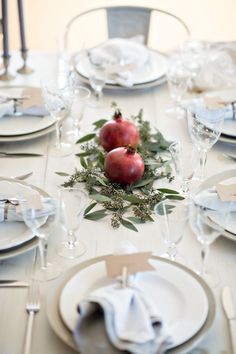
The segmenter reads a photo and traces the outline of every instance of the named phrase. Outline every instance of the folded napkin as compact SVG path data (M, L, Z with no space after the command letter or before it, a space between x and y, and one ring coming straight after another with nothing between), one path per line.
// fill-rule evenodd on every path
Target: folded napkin
M209 49L205 55L204 60L204 64L195 79L193 91L201 92L207 90L227 88L232 87L236 87L236 42L226 42L224 43L217 43L211 44Z
M26 115L39 116L39 117L47 115L48 113L43 104L43 101L41 95L41 90L38 88L28 88L26 89L17 89L4 92L0 91L0 118L7 115L13 115L15 112L15 108L17 108L17 113L21 113L22 115ZM21 101L21 97L27 97ZM16 100L11 99L13 96Z
M202 191L196 195L194 199L196 203L204 207L212 210L221 211L236 212L236 202L232 201L222 201L219 197L215 187L213 187Z
M91 63L102 67L107 69L107 74L111 79L124 86L132 86L134 82L135 78L135 74L148 62L149 58L149 54L147 49L145 45L141 44L139 38L134 37L130 39L114 38L107 41L94 48L89 51L89 56Z
M123 288L118 282L96 290L90 293L87 298L80 303L78 308L79 314L79 318L73 334L76 343L81 354L93 354L102 353L111 354L118 353L125 351L136 354L141 354L145 353L152 354L164 353L171 343L171 339L167 334L159 314L158 305L150 296L152 287L155 287L159 279L155 271L150 271L146 272L138 273L129 277L129 287ZM113 254L135 253L138 250L129 242L123 242Z

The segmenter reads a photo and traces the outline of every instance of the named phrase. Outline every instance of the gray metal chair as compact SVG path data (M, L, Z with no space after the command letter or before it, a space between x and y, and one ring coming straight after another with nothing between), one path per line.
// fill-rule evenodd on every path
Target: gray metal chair
M167 11L153 8L129 6L110 6L108 7L99 7L80 13L75 16L67 23L64 35L64 45L67 50L73 48L78 51L82 47L91 47L109 38L119 37L120 38L126 38L138 35L143 35L145 44L151 48L160 50L165 52L174 49L172 44L167 50L163 50L159 44L172 40L176 41L175 47L179 45L178 40L178 31L180 31L183 39L187 39L190 34L190 30L184 21L179 17ZM76 24L81 24L76 29Z

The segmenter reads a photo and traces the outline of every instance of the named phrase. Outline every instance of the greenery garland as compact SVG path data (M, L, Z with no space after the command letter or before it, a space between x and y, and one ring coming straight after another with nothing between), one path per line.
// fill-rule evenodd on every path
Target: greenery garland
M71 187L78 183L84 183L92 202L87 208L84 213L84 218L91 220L98 220L110 215L112 227L117 228L121 225L133 231L138 231L135 225L150 221L154 221L152 216L154 206L161 200L166 198L171 199L183 199L176 190L161 188L154 189L154 182L159 179L167 178L168 182L172 180L171 170L168 149L170 142L166 141L160 131L156 130L153 132L148 121L143 120L143 110L141 109L137 115L131 118L139 130L140 139L137 151L143 158L145 166L145 170L144 174L140 180L132 185L126 187L110 182L104 174L104 162L106 153L99 144L98 135L98 130L109 120L103 119L99 120L93 123L94 127L94 131L78 140L77 143L81 145L81 152L76 155L80 158L82 170L76 170L72 175L62 172L55 172L62 176L67 176L68 180L61 184L65 187Z

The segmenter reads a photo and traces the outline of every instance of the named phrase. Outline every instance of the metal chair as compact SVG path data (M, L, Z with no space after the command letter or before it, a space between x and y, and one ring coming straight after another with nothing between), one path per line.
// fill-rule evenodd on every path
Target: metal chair
M82 48L89 48L109 38L119 37L120 38L127 38L142 34L144 38L144 43L149 47L164 52L168 52L176 48L182 42L189 37L190 31L185 22L179 17L167 11L153 8L129 6L110 6L108 7L99 7L80 13L75 16L67 23L64 35L64 48L68 50L72 48L77 51Z

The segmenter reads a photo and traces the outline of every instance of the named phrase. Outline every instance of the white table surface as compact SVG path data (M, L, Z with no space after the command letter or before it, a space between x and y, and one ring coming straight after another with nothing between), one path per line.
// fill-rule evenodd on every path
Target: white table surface
M164 134L167 139L174 140L178 139L189 140L185 121L168 118L165 113L165 109L171 104L167 86L163 85L152 89L139 91L121 92L106 92L104 98L108 108L101 109L87 108L82 125L84 132L90 131L92 122L101 118L109 118L113 112L109 105L115 100L125 116L137 113L140 108L144 108L144 116ZM158 229L158 225L148 224L139 226L139 233L135 233L124 228L113 230L110 225L108 218L98 222L84 220L78 235L88 248L85 255L75 261L65 260L56 255L56 245L62 240L63 236L59 230L50 240L49 258L61 264L65 270L86 259L105 254L112 253L115 247L123 240L129 240L140 250L150 250L159 255L166 249ZM45 190L52 195L57 195L57 186L65 180L54 173L57 171L64 171L72 173L75 167L79 167L79 160L73 155L62 158L55 158L50 156L50 148L54 142L55 136L53 133L42 137L25 142L11 143L0 143L0 151L25 151L42 153L45 157L35 158L0 158L0 176L16 176L33 171L33 175L26 181ZM220 237L211 247L209 263L219 275L221 279L221 285L214 289L217 303L217 309L216 318L212 327L203 340L192 353L230 353L229 333L219 297L223 285L229 285L233 291L234 301L236 305L236 284L235 280L236 258L236 242ZM0 354L18 354L22 353L27 316L25 309L27 289L8 289L0 288ZM36 318L33 337L32 354L65 354L74 352L61 341L51 329L47 320L45 308L47 293L54 281L41 284L41 309ZM32 53L30 63L35 70L32 75L24 76L18 74L15 80L9 83L0 82L0 86L15 85L40 85L40 81L46 77L55 76L57 72L57 56L50 54ZM34 251L30 251L22 255L0 261L0 279L27 279L29 269L33 262ZM235 152L236 146L217 143L209 154L205 173L210 176L225 170L236 168L236 163L228 160L219 160L219 153L224 152ZM190 267L200 262L200 247L193 234L188 227L178 248L180 253L184 255ZM11 70L21 65L17 54L12 61Z

